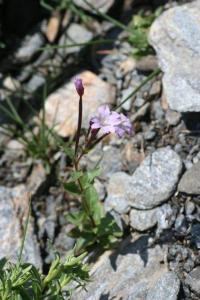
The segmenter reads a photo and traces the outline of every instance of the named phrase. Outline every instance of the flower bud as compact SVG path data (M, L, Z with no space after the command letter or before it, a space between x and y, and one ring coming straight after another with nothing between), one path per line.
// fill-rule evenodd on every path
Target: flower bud
M80 97L83 96L84 92L84 89L82 79L78 78L76 78L74 82L75 86L77 92Z

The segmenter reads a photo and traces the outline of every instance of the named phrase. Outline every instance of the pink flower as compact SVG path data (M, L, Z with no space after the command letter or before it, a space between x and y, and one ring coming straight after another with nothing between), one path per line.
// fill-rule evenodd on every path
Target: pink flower
M74 82L75 86L77 92L80 97L83 96L84 92L84 88L83 84L82 79L79 78L75 78Z
M121 113L119 116L120 118L120 124L117 126L115 131L119 138L123 137L125 133L131 134L133 129L132 126L131 122L130 121L126 116Z
M116 133L119 137L123 137L123 136L126 132L130 134L132 129L132 126L128 118L122 114L120 114L109 109L108 105L104 105L98 108L98 115L92 118L90 122L91 128L92 130L96 132L99 130L101 130L103 134Z

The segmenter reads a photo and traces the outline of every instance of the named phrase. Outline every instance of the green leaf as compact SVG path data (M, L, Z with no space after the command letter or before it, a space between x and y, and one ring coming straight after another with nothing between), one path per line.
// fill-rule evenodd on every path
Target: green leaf
M75 247L75 249L74 250L76 255L82 254L87 248L88 247L94 244L96 240L96 238L95 234L91 233L83 233L81 237L77 240Z
M68 214L67 216L67 220L71 223L79 227L81 225L84 223L84 219L86 218L86 215L84 211L79 211L77 212L73 212Z
M7 262L7 260L4 256L4 258L0 259L0 270L4 270L3 269Z
M96 169L89 171L87 173L88 182L91 183L92 183L95 178L99 176L101 172L100 168L96 168Z
M116 237L120 237L122 236L122 232L118 225L117 224L114 218L110 214L106 214L106 216L105 217L101 219L101 222L98 227L98 236L111 235Z
M101 219L103 216L103 209L101 204L99 200L97 192L94 186L90 185L83 193L83 207L87 215L91 216L95 222L95 224L99 224Z
M85 172L81 177L79 177L81 184L83 188L83 189L87 189L94 180L96 177L100 175L100 170L101 169L98 168L94 169L95 170Z
M79 178L83 176L83 172L81 171L75 171L71 173L70 176L71 181L75 181L79 179Z
M64 186L65 190L74 195L80 195L81 193L79 186L74 182L67 182L69 183L64 183Z

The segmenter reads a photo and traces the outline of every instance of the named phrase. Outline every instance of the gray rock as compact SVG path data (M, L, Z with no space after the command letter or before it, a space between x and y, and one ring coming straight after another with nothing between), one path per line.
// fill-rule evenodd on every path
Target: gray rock
M162 120L164 116L164 112L161 106L161 105L160 101L153 101L152 106L152 110L155 116L155 119L160 121Z
M195 204L193 202L189 201L188 200L185 204L185 212L187 216L189 216L193 214L195 210Z
M40 194L44 189L46 185L47 181L47 172L44 167L42 163L39 163L34 165L32 172L27 181L27 188L30 194L33 196Z
M182 168L182 163L180 157L174 151L167 147L166 148L162 148L156 151L151 155L146 158L136 170L132 176L130 176L123 172L119 172L113 175L110 180L108 186L108 199L111 198L110 202L114 205L113 203L115 200L115 209L119 208L120 199L123 207L131 206L137 209L151 209L159 205L168 199L173 193L176 187Z
M99 10L99 11L104 13L108 11L109 8L113 5L114 1L115 0L88 0L86 1L94 7L94 8ZM95 13L94 9L88 5L87 4L84 0L74 0L74 3L80 7L89 11L93 13Z
M58 252L64 257L66 256L66 252L70 250L74 247L75 241L75 239L69 236L68 237L69 228L66 226L62 228L62 230L57 237L55 241L55 246Z
M200 63L199 59L200 51L200 1L198 0L191 3L178 7L172 8L162 14L153 24L150 30L149 40L151 44L156 50L161 68L164 73L163 84L165 95L171 109L181 112L200 111L200 94L199 90L200 74L199 75Z
M132 241L127 245L126 240L121 249L116 252L112 253L110 251L103 254L96 263L91 270L91 282L86 286L86 290L81 290L75 293L72 297L72 299L87 300L112 299L121 300L119 299L128 300L136 300L146 299L147 291L156 284L157 279L166 273L167 269L166 265L162 263L166 254L166 250L165 246L161 249L158 245L154 247L148 247L148 236L141 236L136 241Z
M140 231L145 231L157 225L157 233L161 233L164 229L166 229L170 228L174 221L175 217L174 213L170 205L168 204L163 204L163 205L153 209L147 210L145 210L131 209L130 216L130 224L132 228L137 230Z
M95 179L94 184L94 186L98 194L100 200L104 200L105 196L106 196L106 192L105 187L102 182L97 179Z
M170 205L166 203L161 206L157 208L156 216L158 229L157 232L159 233L166 229L170 228L174 222L176 215L175 216L176 212L172 209L171 205Z
M99 147L97 147L89 153L86 157L82 159L81 164L87 166L89 170L90 169L94 168L99 161L99 165L101 172L100 177L105 180L106 179L110 178L113 174L121 171L123 166L122 155L120 149L112 146L107 146L102 148L99 144Z
M146 300L177 300L180 287L180 281L175 273L171 272L167 272L159 278L154 287L148 292Z
M191 271L187 276L185 282L190 287L192 291L196 293L196 294L200 296L200 267L197 267Z
M143 98L139 97L138 96L134 102L134 106L137 108L139 108L143 106L145 102L145 100Z
M161 82L159 81L155 81L152 85L152 86L149 92L149 96L153 98L156 96L159 96L161 92Z
M137 230L140 231L144 231L149 229L155 226L157 222L156 216L157 210L157 208L150 210L142 210L132 209L130 213L130 224L132 228Z
M149 130L145 132L144 135L145 140L150 141L154 139L156 135L156 132L153 130Z
M21 47L19 48L15 54L15 59L17 63L22 63L29 62L34 56L38 51L39 48L43 46L44 42L44 38L43 37L40 33L36 33L31 36L26 36L26 37L23 42Z
M131 177L127 174L123 172L117 172L110 177L109 183L107 188L108 194L108 195L105 201L105 207L106 211L114 210L119 213L127 213L129 209L129 202L127 197L126 196L126 185L129 181Z
M78 44L85 43L89 41L93 38L93 33L85 28L85 27L75 23L72 23L69 27L66 33L64 33L61 37L59 41L59 46L69 45L74 44ZM59 54L64 56L68 54L77 52L83 47L81 46L77 46L73 47L67 47L58 49L58 52Z
M158 64L156 56L150 55L148 55L141 58L141 59L136 61L136 66L137 70L145 72L149 72L154 71L157 67L158 69Z
M48 238L52 241L54 240L57 223L57 211L56 207L57 205L55 197L54 197L51 195L47 197L46 202L46 218L44 226L43 226L46 231Z
M181 114L175 111L173 111L169 109L168 111L167 109L166 115L166 117L165 115L167 121L169 124L170 125L175 126L179 123L181 118Z
M132 87L128 87L128 88L122 91L122 96L119 102L119 104L123 102L133 91L133 88ZM122 103L122 108L127 111L129 111L131 108L133 98L134 97L130 98L123 104Z
M122 195L121 199L120 196L113 195L109 195L106 199L104 205L106 211L110 211L113 210L119 213L119 214L123 214L128 212L129 210L129 205L125 198Z
M197 249L200 249L200 225L198 222L197 224L193 224L192 226L191 233L191 240L193 244L194 244Z
M1 238L0 249L0 258L4 257L8 257L11 261L16 262L18 258L20 248L23 235L22 227L27 217L28 207L29 195L24 185L20 185L13 188L0 187L0 234ZM34 233L33 224L30 220L24 246L23 257L24 261L32 263L37 266L41 268L41 259L37 242Z
M46 80L45 81L45 77L40 74L34 74L27 84L25 86L25 90L26 88L27 92L32 93L36 91L36 90L40 88L44 85Z
M184 193L197 195L200 194L200 162L199 162L195 164L192 167L186 171L182 177L179 183L178 188L179 191Z
M175 230L181 234L182 234L186 233L187 229L187 222L185 216L183 214L179 214L177 218L176 219L175 226Z
M157 206L168 199L173 193L176 187L182 168L182 163L180 157L172 150L168 147L162 148L156 151L152 154L147 157L136 170L129 181L129 184L127 185L126 194L129 200L130 205L136 208L141 209L149 209L153 208Z
M8 77L4 78L3 83L3 87L7 89L12 92L15 92L20 89L21 85L19 81L14 78L10 76L6 76Z

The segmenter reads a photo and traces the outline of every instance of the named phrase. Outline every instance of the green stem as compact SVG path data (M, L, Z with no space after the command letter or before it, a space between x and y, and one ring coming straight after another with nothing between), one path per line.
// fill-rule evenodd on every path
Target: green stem
M25 225L23 237L20 249L20 253L18 259L18 266L20 266L22 258L22 255L24 247L26 237L28 228L29 221L30 217L31 207L31 198L29 201L28 209L28 213L25 223Z
M151 80L159 74L161 73L161 71L159 68L155 70L143 81L142 82L142 83L137 86L135 90L128 95L120 104L116 106L116 110L118 110L122 105L136 94L137 94L138 91Z
M108 39L99 39L101 40L97 40L83 43L77 43L61 45L48 45L44 47L39 48L39 51L55 49L59 49L68 48L78 47L94 45L103 44L109 44L114 42L116 40Z
M133 32L132 30L122 23L115 19L104 13L103 13L96 8L90 3L86 0L83 0L96 14L100 16L109 21L119 28L121 28L123 30L132 34Z

